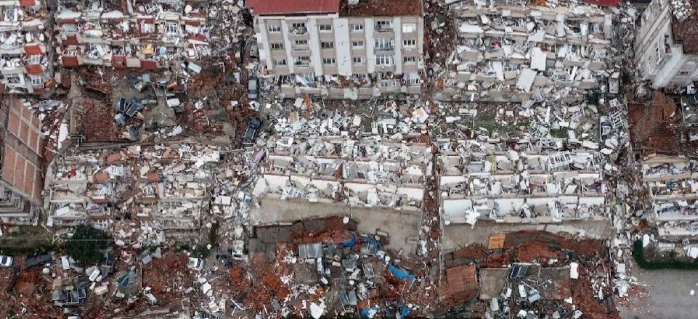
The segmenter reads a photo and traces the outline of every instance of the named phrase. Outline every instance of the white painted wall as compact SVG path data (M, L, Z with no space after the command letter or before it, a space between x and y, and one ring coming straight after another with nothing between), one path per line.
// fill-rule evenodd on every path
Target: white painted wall
M367 59L367 73L375 73L375 54L374 50L375 40L373 36L374 30L374 23L372 18L365 18L364 21L364 30L366 37L365 44Z
M352 69L351 44L349 32L350 32L348 19L340 18L333 20L333 27L335 38L336 61L339 75L348 76L352 74Z

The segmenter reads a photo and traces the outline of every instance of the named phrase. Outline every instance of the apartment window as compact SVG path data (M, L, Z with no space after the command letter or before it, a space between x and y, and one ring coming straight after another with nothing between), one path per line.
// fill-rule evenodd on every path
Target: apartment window
M389 88L398 86L397 82L394 80L383 80L379 82L379 86L382 88Z
M363 64L363 58L361 57L354 57L353 60L353 64Z
M42 64L41 63L41 55L30 55L27 60L27 64L30 65Z
M375 64L377 65L381 65L386 66L394 64L394 58L393 56L385 55L376 55L375 58Z
M402 32L405 33L412 33L416 31L416 24L403 24L402 28Z
M301 46L308 45L308 41L306 40L295 40L295 44L299 46Z
M407 40L403 40L403 46L407 48L412 48L416 47L416 40L414 39L409 39Z
M352 47L357 48L364 47L364 41L360 40L362 41L352 41Z
M43 85L43 78L39 76L30 76L31 84L33 86L39 86Z
M156 11L157 11L159 6L155 3L148 3L144 5L144 7L146 14L150 14L155 12Z
M308 56L300 56L295 58L295 63L296 65L300 65L309 64L310 62L310 57Z
M281 43L270 43L270 46L271 50L282 50L283 48L283 44Z
M410 57L403 57L403 62L406 63L415 63L416 61L416 57L412 56L408 56Z
M273 65L276 66L285 66L287 64L285 59L279 59L277 60L273 60Z
M292 29L296 29L305 28L305 23L292 23Z
M19 75L15 74L11 74L9 75L5 75L5 78L9 84L17 84L21 83L21 79L20 79Z
M350 30L353 32L360 32L364 30L364 25L362 24L350 24Z
M330 49L334 48L334 43L332 42L321 42L321 48L324 49Z
M319 27L320 31L327 32L333 31L332 30L332 25L328 24L321 24Z
M322 60L323 64L336 64L336 59L334 58L323 58Z
M178 35L180 31L180 24L178 23L173 22L169 22L165 24L165 30L167 35Z
M384 20L380 21L377 21L375 27L376 31L390 31L392 28L392 21Z
M268 28L268 32L271 33L277 33L281 32L281 27L278 25L269 25Z
M375 40L375 48L378 49L393 49L394 45L394 41L393 39L385 38L380 38Z

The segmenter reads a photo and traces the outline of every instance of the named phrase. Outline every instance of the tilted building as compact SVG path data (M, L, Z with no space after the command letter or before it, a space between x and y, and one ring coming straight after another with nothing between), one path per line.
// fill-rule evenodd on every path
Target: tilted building
M698 80L698 43L695 39L698 34L698 17L694 15L681 15L679 10L675 15L673 5L668 1L655 0L651 2L642 14L640 27L636 35L634 47L635 51L635 63L643 78L650 80L654 88L675 88L687 85L691 82Z
M41 153L43 140L43 136L41 132L39 119L18 99L7 95L1 100L0 109L0 141L3 145L0 149L0 222L8 224L31 224L35 223L41 208L41 198L43 174L42 168L43 164Z
M301 0L293 1L251 0L246 4L252 11L261 61L264 67L264 72L274 77L275 82L280 83L282 92L288 97L306 93L327 95L333 98L366 98L382 94L420 94L420 71L423 63L423 13L421 0L413 0L397 2L388 0L360 1L336 0Z

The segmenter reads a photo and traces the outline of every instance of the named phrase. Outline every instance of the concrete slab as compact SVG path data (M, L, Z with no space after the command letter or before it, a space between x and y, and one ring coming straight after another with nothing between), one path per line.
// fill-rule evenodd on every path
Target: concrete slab
M250 217L253 225L269 225L306 219L336 216L349 216L358 221L358 232L373 234L378 230L387 232L390 236L390 244L386 247L397 250L404 249L404 254L413 255L416 250L416 241L411 242L407 239L417 239L422 216L422 212L418 210L398 210L386 208L358 208L340 204L312 203L297 201L263 198L260 202L260 207L252 210Z

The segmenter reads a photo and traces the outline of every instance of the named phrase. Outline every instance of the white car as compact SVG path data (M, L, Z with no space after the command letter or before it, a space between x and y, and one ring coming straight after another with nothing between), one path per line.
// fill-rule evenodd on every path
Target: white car
M0 267L10 268L13 264L13 257L4 255L0 255Z

